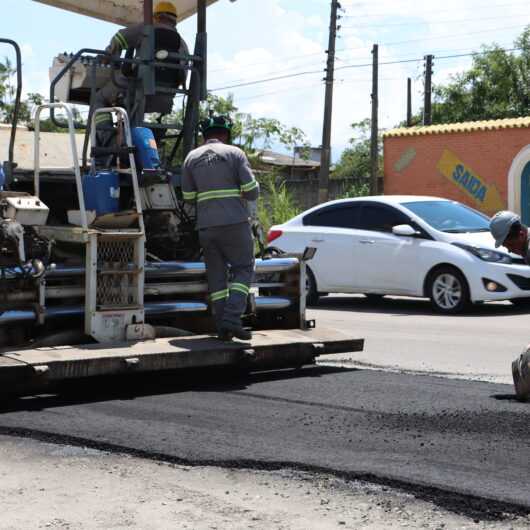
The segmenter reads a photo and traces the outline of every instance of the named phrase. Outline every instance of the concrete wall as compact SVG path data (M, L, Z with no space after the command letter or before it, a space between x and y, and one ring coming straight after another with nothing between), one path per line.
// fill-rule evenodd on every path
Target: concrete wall
M525 127L436 134L424 134L416 136L391 136L384 138L384 188L386 194L407 194L439 196L463 202L490 215L499 210L509 207L517 211L521 208L515 199L509 200L510 176L511 167L516 158L530 143L530 128Z
M70 138L68 134L44 132L40 134L40 164L42 169L51 168L69 168L73 167L73 160L71 151ZM17 130L14 154L14 160L18 165L18 169L31 170L34 168L34 132L23 129ZM10 135L10 128L0 128L0 161L4 161L8 159L8 155ZM84 134L76 134L76 141L79 159L81 159L84 140Z

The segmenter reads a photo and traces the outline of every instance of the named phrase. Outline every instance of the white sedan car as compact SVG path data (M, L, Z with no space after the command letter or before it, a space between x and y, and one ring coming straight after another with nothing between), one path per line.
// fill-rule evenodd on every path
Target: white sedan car
M316 304L320 295L335 292L364 294L375 299L385 295L429 297L435 309L444 313L459 313L471 303L499 300L527 303L530 297L530 269L521 258L495 248L493 237L489 234L489 217L458 202L432 197L410 196L376 196L332 201L315 207L280 225L273 226L268 233L269 246L288 253L301 253L307 247L316 247L316 256L308 264L308 304Z

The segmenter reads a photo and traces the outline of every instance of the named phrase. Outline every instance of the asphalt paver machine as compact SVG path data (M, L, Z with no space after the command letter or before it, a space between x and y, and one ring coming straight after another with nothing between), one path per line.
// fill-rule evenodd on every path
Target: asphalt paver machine
M194 227L194 210L183 203L179 182L180 169L175 161L196 146L199 103L207 97L206 69L207 57L206 12L213 0L173 0L180 18L197 15L197 32L193 53L186 56L157 44L152 18L152 0L36 0L56 7L124 25L144 21L143 43L140 56L129 50L123 58L110 57L105 51L93 48L57 55L50 70L50 103L36 108L33 168L16 166L17 113L22 83L20 50L14 41L0 38L0 42L16 48L18 87L7 160L4 164L0 195L0 391L28 392L68 379L117 374L132 370L141 372L240 364L252 369L295 367L314 362L320 354L356 351L363 348L363 341L333 330L313 330L314 322L307 319L305 300L305 264L312 256L311 248L299 255L256 259L256 276L244 321L255 330L252 343L224 343L209 335L214 329L208 301L205 271ZM41 113L48 112L54 124L65 127L67 134L53 134L52 142L66 143L71 167L65 172L41 167ZM171 123L159 112L156 119L149 119L150 98L162 94L181 95L185 109L181 123ZM117 81L116 71L127 72L122 106L93 110L96 94L103 84ZM96 146L96 122L105 113L114 117L115 141L112 146ZM73 103L89 107L87 123L79 124ZM187 71L187 83L177 88L171 80L175 71ZM112 158L112 168L98 169L96 159L103 154Z

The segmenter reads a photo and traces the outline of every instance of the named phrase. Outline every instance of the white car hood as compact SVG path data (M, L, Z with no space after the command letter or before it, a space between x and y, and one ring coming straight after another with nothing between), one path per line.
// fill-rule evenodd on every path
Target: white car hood
M473 233L459 233L455 234L449 233L442 233L444 240L450 243L460 243L483 248L491 249L495 249L495 241L490 232L475 232ZM496 250L507 251L503 246Z

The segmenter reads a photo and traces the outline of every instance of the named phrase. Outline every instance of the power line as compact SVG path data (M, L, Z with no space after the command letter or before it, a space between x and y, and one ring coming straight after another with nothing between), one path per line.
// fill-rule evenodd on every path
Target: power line
M236 102L244 101L281 94L289 92L293 92L293 96L298 91L306 90L323 86L323 82L322 82L293 86L284 89L262 93L250 96L237 97L233 100ZM371 83L373 79L357 79L345 78L336 80L336 87L340 88L343 86L354 84ZM381 78L380 81L401 81L401 78Z
M413 26L433 24L450 23L456 24L492 20L507 19L520 18L521 14L516 15L512 15L489 17L466 19L437 20L424 20L411 22L391 23L371 24L363 25L365 24L348 26L342 26L342 29L359 29L381 27L379 28L402 26Z
M293 77L309 75L321 73L321 70L317 70L296 72L292 74L287 74L284 76L276 76L276 74L286 71L290 69L284 69L273 73L275 74L268 78L253 79L247 80L243 79L229 80L230 86L213 89L213 91L218 91L233 88L238 88L241 86L250 86L254 84L258 84L264 82L279 80ZM422 59L412 58L409 60L404 58L400 60L388 62L380 62L380 65L396 64L410 62L416 62ZM370 66L372 63L361 63L363 64L344 65L335 68L338 70ZM467 54L458 55L457 57L461 57L469 55L479 54L485 52L471 52ZM500 48L504 51L514 51L519 48L512 48L508 49ZM416 40L408 41L409 42L416 42ZM384 43L381 45L389 45ZM318 65L315 63L309 63L312 64Z
M315 71L310 71L302 72L280 76L273 77L242 83L228 86L216 88L209 91L213 92L249 86L275 81L308 75L322 74L322 70L317 70Z
M527 23L523 25L512 26L504 27L499 27L492 29L466 33L466 35L456 34L436 35L432 37L425 37L417 39L411 39L400 41L381 43L381 46L394 46L411 43L451 38L454 39L459 39L466 38L471 35L483 34L486 33L497 32L501 30L512 29L526 27ZM359 49L364 49L369 47L363 47L359 48L343 48L337 51L345 51Z
M481 10L495 9L503 7L521 6L519 5L528 6L527 0L523 2L491 5L484 5L484 2L473 6L473 5L467 6L470 8L478 8ZM344 15L343 14L343 18L352 18L359 19L363 18L380 17L386 17L390 16L394 17L396 15L388 15L388 13L372 13L374 14ZM438 13L453 13L454 10L443 9L441 10L437 10L423 11L421 15L425 14Z
M298 55L293 56L281 57L267 61L247 63L242 63L238 66L252 67L270 64L284 62L289 62L293 60L305 58L312 56L319 55L323 55L325 52L325 50L321 50L321 51ZM209 73L212 73L220 71L225 71L227 68L217 68L209 71Z
M314 70L312 71L307 71L255 80L216 88L209 91L214 92L237 88L241 88L274 81L282 80L309 75L321 74L322 70ZM416 63L425 60L423 58L413 58L379 62L379 65L389 65L411 63ZM456 58L479 55L487 53L489 51L483 51L481 52L473 52L461 54L455 54L435 57L438 59L445 59ZM372 66L372 63L357 63L353 64L345 65L335 68L335 71L367 67ZM506 49L500 48L501 51L510 52L522 49L514 47L515 48Z
M459 57L474 56L479 55L487 53L488 52L469 52L471 53L463 54L457 54L442 56L436 56L436 60L444 59L461 58ZM500 49L500 51L506 52L519 51L523 49L519 47L513 47L515 48L505 49Z
M322 81L321 82L302 85L293 86L284 89L248 96L238 97L233 100L237 102L261 98L291 92L295 95L297 91L307 90L313 88L320 88L324 85ZM336 80L336 88L353 84L371 83L373 79L357 79L345 78ZM381 78L380 81L401 81L401 78Z
M283 62L288 62L324 54L325 50L298 55L282 57L268 61L241 63L238 66L249 68ZM384 43L380 44L383 46L390 46L404 44L411 42L418 42L424 40L432 40L440 38L454 37L457 38L462 37L460 33L457 35L442 35L429 38L416 39L412 40ZM472 35L480 33L486 33L506 29L512 29L520 27L525 27L526 25L521 26L514 26L499 28L488 30L483 30L479 32L468 33L467 35ZM369 46L342 48L336 50L338 51L351 51L367 49L371 47ZM214 73L228 70L225 66L218 68L209 70L209 73ZM311 61L298 66L302 66L311 64L315 64ZM240 80L235 80L232 82L237 82ZM505 4L509 6L514 4ZM445 9L443 12L447 12Z
M320 83L315 83L307 85L292 87L271 92L263 93L251 96L238 97L235 101L243 101L265 97L290 92L301 90L306 90L310 88L322 87L324 82L318 82Z
M303 66L309 67L310 66L318 66L320 63L320 66L324 67L324 65L321 60L317 62L313 61L305 63L302 65L298 65L297 68L301 68ZM246 78L241 78L228 81L226 82L233 83L240 83L238 82L244 83L248 81L253 81L253 79L249 79L248 77ZM280 70L274 71L273 74L276 75L281 74L285 72L290 72L292 71L294 67L290 67L284 68Z

